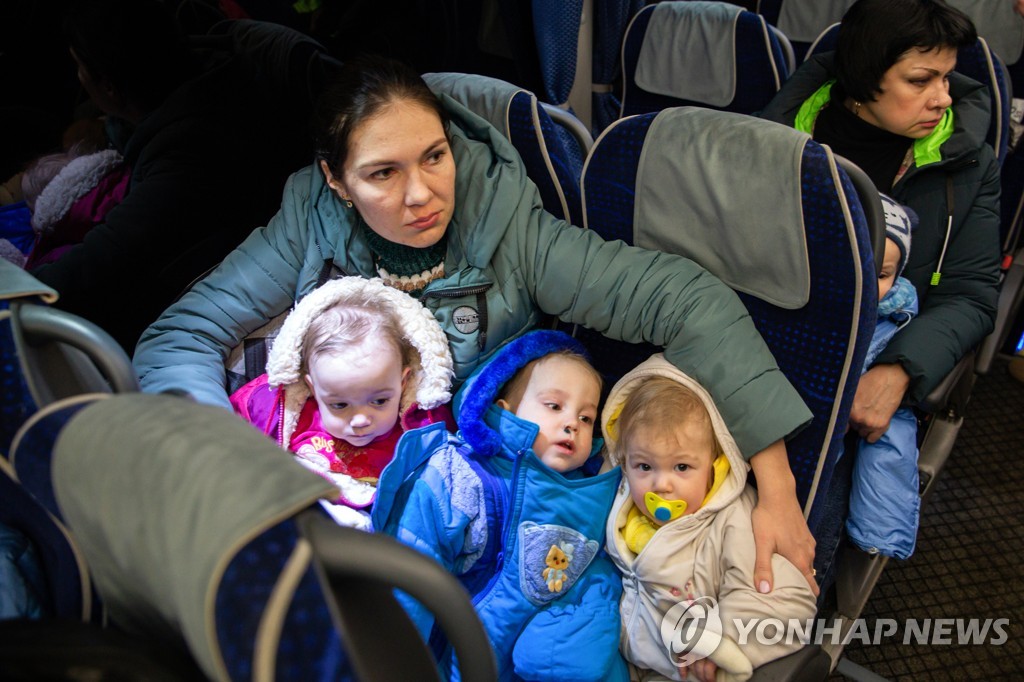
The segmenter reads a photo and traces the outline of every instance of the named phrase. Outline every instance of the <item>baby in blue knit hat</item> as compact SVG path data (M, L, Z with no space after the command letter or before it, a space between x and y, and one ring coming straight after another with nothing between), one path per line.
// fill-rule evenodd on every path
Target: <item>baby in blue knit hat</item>
M860 439L853 472L849 514L845 528L851 540L864 551L902 559L909 557L915 549L919 515L917 425L915 416L909 407L901 407L893 416L888 430L874 444ZM881 198L885 216L886 236L885 253L878 279L877 322L863 369L867 370L889 341L918 312L918 299L914 285L901 276L909 256L912 230L916 227L917 217L913 211L883 194Z
M901 205L891 198L883 194L881 198L885 218L886 236L885 253L878 283L878 296L880 302L886 296L894 284L900 279L909 257L911 233L918 220L912 209ZM903 280L909 288L914 288L907 280Z

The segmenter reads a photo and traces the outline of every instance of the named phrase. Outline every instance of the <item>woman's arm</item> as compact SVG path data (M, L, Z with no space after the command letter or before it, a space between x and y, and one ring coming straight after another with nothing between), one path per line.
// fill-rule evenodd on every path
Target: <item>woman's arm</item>
M985 170L980 186L960 227L951 237L943 263L940 284L918 291L921 302L919 315L896 334L876 360L876 365L900 365L908 377L909 384L906 390L906 402L912 405L919 403L954 367L972 348L976 347L993 328L998 299L1000 247L999 242L999 170L991 151L987 150L980 158Z
M862 375L858 384L849 419L850 425L859 435L870 443L874 443L888 430L891 419L901 404L911 380L900 364L886 364L874 366Z
M808 528L796 496L795 482L787 457L784 442L780 440L753 456L750 461L758 486L758 501L751 515L756 550L754 568L753 583L758 592L767 593L773 591L774 577L772 568L773 554L778 554L787 559L807 581L816 597L819 592L814 573L813 564L816 543Z
M200 402L230 407L226 390L224 361L229 353L245 336L288 308L295 295L298 278L306 253L305 218L308 202L308 174L300 172L289 179L282 208L266 227L256 230L221 263L215 271L198 283L145 331L136 349L133 361L144 392L183 391Z
M739 298L730 288L690 259L628 246L621 241L607 242L590 230L582 230L555 219L537 207L515 246L524 284L540 309L570 323L581 324L612 338L634 343L645 341L665 348L666 358L709 389L745 458L800 430L812 415L779 368Z
M796 498L795 485L783 441L810 421L811 413L780 370L741 302L732 290L693 261L677 256L627 246L620 241L606 242L593 232L570 226L539 210L535 228L526 233L521 257L529 286L540 308L567 322L581 324L614 338L634 343L644 341L665 347L666 358L708 388L743 454L750 459L759 487L765 490L755 513L759 562L755 580L772 585L771 554L776 551L801 568L810 583L815 583L811 569L815 545Z

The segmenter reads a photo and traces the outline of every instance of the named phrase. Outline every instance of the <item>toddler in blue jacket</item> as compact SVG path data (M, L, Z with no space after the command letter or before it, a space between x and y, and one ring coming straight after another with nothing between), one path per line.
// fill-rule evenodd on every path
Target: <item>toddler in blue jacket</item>
M602 382L599 374L590 366L578 341L565 334L547 330L531 332L505 345L469 379L456 399L457 436L448 433L438 424L405 433L398 446L394 461L383 473L373 514L374 525L437 560L458 577L471 596L494 648L501 680L603 680L627 678L626 667L618 652L621 580L605 551L605 523L621 477L619 468L600 475L600 441L593 438ZM406 607L425 638L431 633L432 617L416 603L407 600ZM449 652L441 652L440 659L453 680L460 677Z
M873 444L861 438L854 464L849 514L845 528L851 540L863 550L901 559L907 559L915 549L919 515L917 424L915 415L910 407L902 407L893 414L888 430ZM918 312L918 298L913 284L901 276L909 255L912 231L918 219L913 211L883 194L882 199L886 225L886 243L884 259L878 282L878 318L863 369L867 370L889 341Z

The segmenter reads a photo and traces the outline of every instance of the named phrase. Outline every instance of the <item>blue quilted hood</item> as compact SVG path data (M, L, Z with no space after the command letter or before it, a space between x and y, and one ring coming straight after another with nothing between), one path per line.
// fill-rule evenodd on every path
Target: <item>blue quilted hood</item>
M569 350L589 358L582 343L565 333L551 330L534 330L507 343L496 352L488 362L480 366L467 380L454 399L454 411L462 436L475 452L483 456L493 456L501 452L502 440L500 434L486 423L485 414L498 397L500 390L520 368L534 360L556 351Z

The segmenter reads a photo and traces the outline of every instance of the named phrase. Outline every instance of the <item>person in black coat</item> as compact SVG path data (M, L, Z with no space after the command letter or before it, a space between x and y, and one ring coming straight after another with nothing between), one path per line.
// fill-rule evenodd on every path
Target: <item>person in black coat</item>
M261 57L252 52L273 43L276 47L268 59L287 60L296 53L286 49L290 43L302 43L310 55L309 40L280 26L269 32L274 41L240 41L230 32L190 44L159 0L85 0L75 5L66 22L71 54L77 64L79 80L94 104L107 114L107 131L132 171L128 194L84 240L54 263L36 269L32 274L61 294L56 306L89 319L110 333L130 354L141 332L199 276L215 265L256 226L264 224L275 213L287 175L310 160L312 149L301 100L281 82L267 76L272 70L254 67Z

